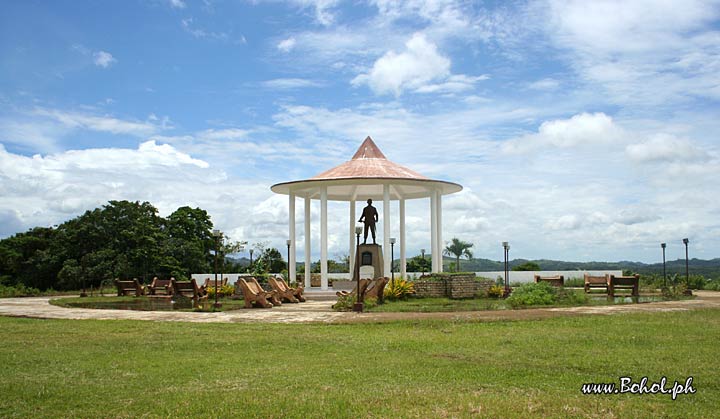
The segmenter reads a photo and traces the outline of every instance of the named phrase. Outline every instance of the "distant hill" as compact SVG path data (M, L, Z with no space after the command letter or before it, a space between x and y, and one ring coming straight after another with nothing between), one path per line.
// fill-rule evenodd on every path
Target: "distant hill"
M648 264L640 262L630 261L606 262L572 262L542 259L538 260L514 259L509 262L510 269L530 261L537 263L542 270L551 271L596 270L627 270L641 274L662 274L663 268L662 263ZM689 270L691 275L696 274L711 278L720 279L720 258L706 260L693 258L689 262ZM502 261L479 258L474 258L470 260L461 259L461 270L468 272L499 271L504 270ZM676 274L685 275L685 259L667 261L666 266L668 275ZM247 257L235 258L227 257L228 261L243 267L248 266L250 261ZM455 258L444 257L445 266L455 262ZM298 262L297 267L303 266L305 262ZM400 263L398 258L395 263Z
M662 263L649 264L631 261L607 262L571 262L540 259L541 260L514 259L509 262L510 270L514 267L530 261L537 263L543 270L553 271L560 270L628 270L642 274L662 274L663 268ZM695 274L703 275L708 278L720 278L720 258L705 260L692 258L689 262L690 275ZM503 262L486 259L473 259L469 260L461 259L461 271L477 272L486 271L503 271ZM685 273L685 259L678 259L665 263L668 275ZM456 262L454 258L444 257L445 263Z

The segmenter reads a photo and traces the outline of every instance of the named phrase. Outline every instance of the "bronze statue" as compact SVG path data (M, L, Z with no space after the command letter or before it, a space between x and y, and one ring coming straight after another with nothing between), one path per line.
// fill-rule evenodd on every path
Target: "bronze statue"
M366 244L367 239L368 235L368 230L369 228L372 234L373 244L376 244L376 223L378 220L378 214L376 209L372 205L372 199L368 199L367 202L368 205L363 209L362 215L358 221L364 223L364 237L363 244Z

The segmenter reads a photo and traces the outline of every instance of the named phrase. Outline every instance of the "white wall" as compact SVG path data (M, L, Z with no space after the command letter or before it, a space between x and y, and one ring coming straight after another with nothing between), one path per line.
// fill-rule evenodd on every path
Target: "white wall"
M534 275L547 276L552 276L563 275L565 279L576 278L583 278L584 274L595 276L602 276L609 274L618 276L622 275L622 270L590 270L588 271L575 270L571 271L509 271L509 283L519 283L533 282ZM499 276L504 277L504 271L491 271L489 272L475 272L477 276L494 280ZM249 274L230 273L226 273L222 276L228 279L228 284L234 284L239 276L249 276ZM350 280L352 276L348 273L328 273L330 279ZM192 276L200 285L204 283L205 278L210 278L214 281L214 274L193 274ZM420 277L422 272L407 272L408 277ZM399 278L400 274L396 272L394 277ZM278 276L280 274L271 274ZM220 280L219 274L217 279Z
M535 275L546 276L552 276L563 275L565 279L578 278L583 278L584 274L587 274L593 276L603 276L607 274L619 276L623 274L621 270L598 270L586 271L575 270L571 271L509 271L509 282L512 283L518 282L522 283L533 282ZM504 279L504 271L493 271L491 272L476 272L477 276L495 280L499 276Z

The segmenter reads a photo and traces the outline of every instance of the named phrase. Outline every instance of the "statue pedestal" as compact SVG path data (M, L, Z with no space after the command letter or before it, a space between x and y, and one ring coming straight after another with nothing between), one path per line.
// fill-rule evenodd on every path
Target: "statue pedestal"
M375 279L384 277L384 268L382 246L375 244L361 244L357 246L355 257L355 264L352 281L358 281L360 278L360 268L364 266L372 266L374 271L371 279Z

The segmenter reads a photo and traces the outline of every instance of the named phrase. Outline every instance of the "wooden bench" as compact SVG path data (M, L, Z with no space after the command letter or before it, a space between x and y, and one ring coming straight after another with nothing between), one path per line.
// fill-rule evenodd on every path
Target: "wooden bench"
M137 297L142 296L144 293L143 287L139 283L136 278L132 280L123 280L115 279L114 282L118 292L118 296L133 295Z
M584 292L589 293L591 289L596 288L603 288L606 294L608 291L609 277L608 275L602 276L592 276L584 273Z
M376 298L379 303L382 303L384 299L384 292L385 286L389 283L390 279L386 277L378 278L372 281L370 285L366 289L363 298Z
M336 296L341 297L345 297L349 295L356 295L358 289L357 285L353 287L351 291L338 291L336 292ZM372 280L368 279L360 279L359 282L360 294L362 295L370 284Z
M564 286L564 275L550 276L543 277L539 275L534 275L534 279L535 283L544 282L546 282L553 286L560 287Z
M265 293L265 298L269 301L275 306L279 306L282 305L282 301L277 291L273 290L269 291L265 290L255 277L252 277L248 283L253 290L259 293Z
M216 287L215 286L215 282L214 278L205 278L205 282L204 283L200 288L203 294L207 294L208 293L208 289ZM227 276L226 278L218 278L217 285L218 288L222 289L222 287L227 285L228 281L228 280Z
M239 278L236 284L238 285L242 291L243 297L245 301L245 308L259 307L266 308L273 308L273 303L268 300L266 291L258 291L254 284L258 281L253 282L254 278L250 278L249 284L244 278Z
M167 289L171 282L170 279L159 279L156 277L154 277L151 283L147 288L149 295L159 295L161 294L168 295L170 294Z
M268 281L270 285L277 293L279 299L284 302L297 303L306 301L303 295L304 290L302 286L294 288L289 287L285 282L283 278L270 277Z
M608 286L608 295L611 297L615 297L616 290L631 290L631 296L635 297L639 296L639 276L640 275L636 274L631 276L620 276L610 275Z
M197 285L196 281L193 278L189 281L179 281L174 278L170 278L170 284L167 288L169 294L173 296L178 296L187 297L191 299L196 303L202 298L203 298L201 289Z

